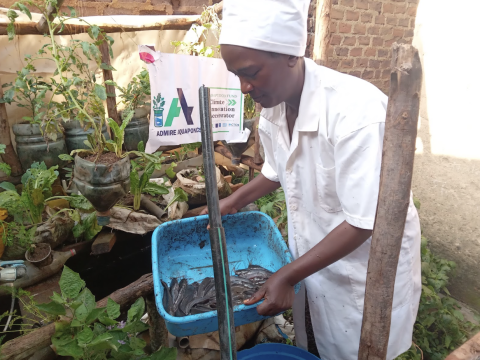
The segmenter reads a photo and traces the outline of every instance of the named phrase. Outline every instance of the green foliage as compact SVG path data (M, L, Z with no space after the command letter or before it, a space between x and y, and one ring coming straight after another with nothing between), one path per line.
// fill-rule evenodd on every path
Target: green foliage
M180 151L176 151L174 152L176 159L178 162L182 161L186 159L189 152L191 152L195 151L202 146L201 142L194 142L196 143L185 144L181 145Z
M29 16L28 8L34 8L47 19L48 34L44 37L48 40L34 56L28 56L27 67L20 72L15 83L10 86L14 87L5 93L4 101L12 99L15 93L17 97L32 93L37 97L30 96L29 100L36 101L30 107L36 111L31 120L38 122L41 117L46 124L57 124L59 120L68 121L74 119L87 124L87 128L91 127L94 131L88 142L90 148L83 151L100 155L105 151L105 139L100 131L105 123L105 109L103 103L107 98L106 83L98 83L90 61L95 61L100 68L115 70L108 65L104 64L98 46L106 41L111 57L113 39L102 31L98 26L89 24L88 34L91 41L84 41L72 38L65 42L58 42L54 34L62 31L68 19L65 14L61 14L56 0L45 0L41 2L36 2L32 0L21 0L13 4L7 15L10 21L8 32L10 39L14 36L14 23L18 16L13 9L17 9ZM56 69L48 84L44 84L32 74L35 70L33 62L46 59L54 61ZM48 9L54 7L54 19L47 15ZM52 101L54 94L64 99L57 102ZM69 17L76 17L75 11L71 7ZM56 134L49 126L47 130L48 134ZM49 100L44 98L48 92ZM86 23L83 19L79 21Z
M166 157L161 156L162 152L157 152L153 154L148 154L144 152L144 146L142 141L138 145L138 151L134 152L139 158L131 161L132 169L130 175L130 191L133 196L134 194L134 210L137 211L140 207L141 193L147 193L151 195L159 195L168 194L169 190L164 186L149 182L150 179L155 169L160 169ZM143 174L139 174L143 171Z
M177 201L182 202L187 202L188 200L188 195L183 189L179 188L175 188L174 192L174 196L171 201L170 201L166 207L168 209L173 203Z
M450 295L446 287L449 279L449 275L455 268L455 263L435 256L427 247L427 240L422 237L421 253L422 265L422 291L419 309L414 329L413 340L415 345L407 352L401 355L397 360L422 360L422 352L424 360L443 360L452 351L467 340L473 331L480 330L478 325L465 320L460 311L461 307Z
M3 240L6 246L11 246L15 244L27 249L32 242L36 229L36 225L42 222L42 216L44 209L45 200L51 196L51 191L53 183L58 178L57 165L48 169L43 161L42 163L33 163L31 167L22 177L23 190L20 196L14 185L7 182L1 182L0 187L6 190L0 194L0 208L6 209L9 215L13 217L13 221L0 221L1 227L3 230Z
M49 303L37 305L37 309L54 317L55 323L55 332L52 338L52 343L58 355L63 356L69 356L75 359L96 360L119 359L117 360L140 359L174 360L176 356L176 349L161 349L152 355L148 355L144 352L145 342L135 335L146 330L148 326L142 322L141 318L145 312L145 303L143 298L139 298L129 309L126 321L117 321L121 314L120 305L109 298L106 307L97 308L94 295L85 287L85 283L76 272L64 266L60 281L61 294L54 293Z
M1 162L0 163L0 171L4 172L8 177L11 173L11 168L8 164ZM5 154L6 145L2 144L0 144L0 155L3 154Z
M265 213L274 219L278 217L276 223L279 228L284 228L286 233L288 233L288 228L287 223L288 217L285 198L285 194L282 188L281 188L276 191L264 196L254 203L259 207L260 211Z
M207 37L210 31L218 40L221 30L221 23L212 5L203 11L200 18L200 24L195 24L191 26L190 31L194 31L196 40L188 42L186 41L172 41L171 43L175 48L176 52L195 56L214 57L220 57L219 55L220 45L208 46L206 44Z
M244 95L244 119L251 119L258 115L255 108L255 102L251 96L249 95L251 94L248 94Z
M123 154L122 148L124 141L124 132L126 127L132 118L134 113L134 111L130 109L130 110L124 112L122 123L120 126L111 118L108 119L108 123L114 135L115 140L107 140L104 144L109 151L114 153L120 158L128 155L127 153Z
M121 103L125 105L125 109L130 109L134 110L142 106L148 106L150 105L149 101L151 93L150 92L150 83L149 74L147 70L142 70L137 76L133 77L129 83L126 88L121 87L114 83L110 83L109 85L115 85L120 92L119 96L122 100Z

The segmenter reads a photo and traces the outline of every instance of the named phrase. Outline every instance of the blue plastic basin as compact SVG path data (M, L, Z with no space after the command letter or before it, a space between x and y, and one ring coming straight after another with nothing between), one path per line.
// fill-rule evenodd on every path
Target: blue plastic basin
M201 314L177 317L172 316L165 311L162 300L164 291L161 280L170 285L173 278L186 278L189 283L202 280L206 277L213 277L213 270L209 234L206 228L208 223L208 215L193 218L183 219L162 224L154 232L152 238L152 259L154 286L156 305L159 313L165 320L168 331L175 336L188 336L210 332L218 330L218 320L216 311ZM259 212L245 212L223 217L222 222L225 231L230 273L235 269L247 268L249 264L259 265L274 272L292 261L291 255L282 236L272 219L263 213ZM247 306L242 304L234 308L235 327L268 318L258 314L256 310L257 304ZM294 290L298 292L300 284Z
M270 343L266 344L261 344L254 347L250 349L241 351L237 355L237 360L271 359L280 360L318 360L319 358L308 352L297 347L284 344Z

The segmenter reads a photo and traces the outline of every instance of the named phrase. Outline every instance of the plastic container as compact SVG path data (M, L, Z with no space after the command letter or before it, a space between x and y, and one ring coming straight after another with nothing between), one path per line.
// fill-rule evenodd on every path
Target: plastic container
M26 171L35 162L45 162L47 168L56 165L62 166L65 163L59 159L58 155L68 153L63 134L57 132L57 139L54 141L45 139L38 124L31 124L14 124L12 128L15 137L17 154L23 170Z
M83 129L86 127L87 123L85 122L83 128L80 121L73 119L69 121L62 124L65 130L65 140L67 148L69 153L74 150L88 148L83 141L88 140L87 136L92 135L94 131L92 127L87 130ZM111 139L110 138L105 122L102 127L102 133L107 140ZM99 120L96 125L99 126Z
M304 350L294 346L283 344L271 343L266 344L261 344L254 347L250 349L241 351L237 353L237 360L252 360L259 359L266 360L264 359L285 360L318 360L319 358L308 352Z
M166 312L162 302L164 291L161 280L170 285L172 278L186 278L189 283L213 276L213 270L209 234L206 228L208 223L208 215L163 223L154 232L152 238L152 260L155 298L158 311L165 320L166 326L169 332L178 337L206 333L218 330L218 320L216 311L182 317L174 317ZM246 268L250 264L260 265L269 270L274 272L292 261L291 255L282 236L272 219L263 213L259 212L246 212L222 217L223 226L225 231L230 272L232 275L234 269ZM256 308L259 303L252 305L239 305L234 308L235 327L268 318L258 314ZM298 292L300 284L296 284L295 291Z
M142 141L145 146L149 138L149 122L147 116L139 118L133 118L130 122L126 127L124 133L124 146L127 151L133 151L138 149L138 143Z

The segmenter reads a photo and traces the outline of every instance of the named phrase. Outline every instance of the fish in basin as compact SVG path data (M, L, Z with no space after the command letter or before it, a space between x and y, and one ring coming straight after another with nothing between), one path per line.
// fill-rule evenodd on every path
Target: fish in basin
M162 283L164 289L163 306L168 313L173 316L180 317L214 311L217 309L215 283L213 277L207 277L201 281L188 284L186 279L173 279L169 287L163 280ZM251 297L268 279L273 273L263 267L256 265L250 265L248 268L235 270L235 275L230 276L230 281L233 306L243 305L243 301Z

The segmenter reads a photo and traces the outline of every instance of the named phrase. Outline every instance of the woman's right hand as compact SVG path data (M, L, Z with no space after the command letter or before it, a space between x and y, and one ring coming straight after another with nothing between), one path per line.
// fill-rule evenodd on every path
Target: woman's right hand
M234 214L238 212L238 210L235 204L235 200L234 196L230 196L228 197L223 199L219 201L219 204L221 216L224 216L228 214ZM200 215L204 215L208 214L208 207L206 207L201 213Z

